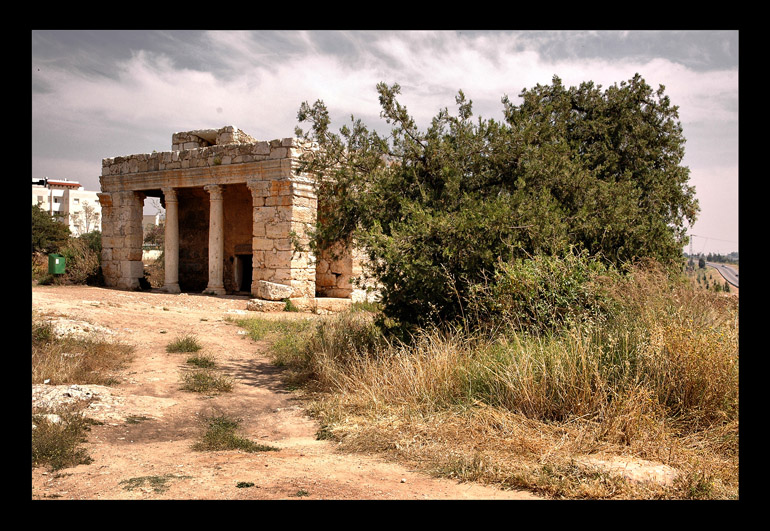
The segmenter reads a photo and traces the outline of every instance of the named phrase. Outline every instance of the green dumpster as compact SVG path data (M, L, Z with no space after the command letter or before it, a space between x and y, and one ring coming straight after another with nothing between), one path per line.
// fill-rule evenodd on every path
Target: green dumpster
M49 254L48 259L48 272L51 274L65 274L65 260L64 256L57 254Z

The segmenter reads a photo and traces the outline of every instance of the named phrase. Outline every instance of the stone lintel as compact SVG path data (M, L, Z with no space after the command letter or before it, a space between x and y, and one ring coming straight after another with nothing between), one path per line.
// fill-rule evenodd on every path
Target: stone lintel
M178 188L200 187L210 184L229 184L244 183L250 180L262 180L266 181L281 180L293 180L291 174L285 171L285 167L279 159L258 162L205 168L178 169L105 176L100 177L102 191L106 193L117 191L134 190L132 191L159 189L171 187Z

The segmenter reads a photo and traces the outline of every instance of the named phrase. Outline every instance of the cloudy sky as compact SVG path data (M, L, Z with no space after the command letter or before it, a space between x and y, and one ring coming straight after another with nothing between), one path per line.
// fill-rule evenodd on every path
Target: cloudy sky
M261 141L292 136L300 103L324 100L337 128L350 120L351 113L371 127L385 131L375 88L378 81L402 85L401 101L423 128L442 107L454 110L454 97L460 88L473 103L474 115L498 119L502 117L501 98L506 94L515 104L522 89L550 83L555 74L569 87L589 80L606 87L640 74L654 89L662 84L679 113L687 142L684 165L688 165L701 207L701 215L693 227L693 251L727 253L738 249L738 31L210 31L31 31L32 103L32 180L45 177L78 181L88 190L98 190L102 158L170 150L172 132L234 125Z

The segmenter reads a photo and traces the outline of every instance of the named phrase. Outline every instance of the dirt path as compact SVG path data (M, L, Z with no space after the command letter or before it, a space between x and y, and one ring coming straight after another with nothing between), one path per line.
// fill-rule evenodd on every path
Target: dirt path
M32 288L32 310L108 328L121 340L136 346L134 361L123 372L121 384L111 387L86 386L97 395L89 414L103 423L92 427L85 446L93 462L52 473L40 468L32 468L32 499L385 499L538 499L530 494L436 479L372 456L352 455L335 451L334 442L315 440L317 424L303 413L302 404L281 386L278 372L263 353L266 345L246 337L238 326L225 320L228 315L246 314L246 297L213 297L198 295L130 292L83 286L36 286ZM211 398L179 390L180 377L187 355L166 353L165 348L176 336L194 332L207 353L215 355L218 364L234 381L233 391ZM203 431L200 419L217 411L242 419L240 435L280 450L255 453L236 451L201 452L190 449ZM309 314L275 314L280 317L307 318Z

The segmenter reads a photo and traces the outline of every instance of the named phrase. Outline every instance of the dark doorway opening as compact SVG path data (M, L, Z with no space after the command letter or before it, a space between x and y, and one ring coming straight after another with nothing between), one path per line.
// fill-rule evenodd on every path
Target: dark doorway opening
M238 286L238 291L251 293L252 275L253 270L252 259L252 254L236 255L238 278L237 276Z

